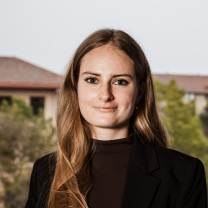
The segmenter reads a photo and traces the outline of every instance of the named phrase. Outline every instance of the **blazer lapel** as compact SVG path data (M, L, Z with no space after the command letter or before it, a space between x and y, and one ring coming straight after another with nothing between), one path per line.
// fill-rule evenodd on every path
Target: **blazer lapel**
M154 177L150 174L159 168L157 157L154 146L149 145L142 142L138 135L134 134L134 140L128 168L127 173L122 201L122 208L146 208L150 207L160 183L160 179Z

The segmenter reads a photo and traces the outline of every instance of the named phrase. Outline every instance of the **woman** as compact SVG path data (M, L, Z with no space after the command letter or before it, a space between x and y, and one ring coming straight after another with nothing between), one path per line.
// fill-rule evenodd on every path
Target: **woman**
M118 30L103 29L97 31L88 37L78 48L69 66L61 89L57 117L57 131L58 145L57 152L45 156L36 161L32 173L28 200L25 207L48 207L53 208L68 207L115 208L119 207L126 208L145 208L149 207L156 208L185 208L206 207L207 190L203 165L199 160L176 151L168 149L169 143L165 130L159 119L155 101L154 86L148 62L140 46L125 32Z

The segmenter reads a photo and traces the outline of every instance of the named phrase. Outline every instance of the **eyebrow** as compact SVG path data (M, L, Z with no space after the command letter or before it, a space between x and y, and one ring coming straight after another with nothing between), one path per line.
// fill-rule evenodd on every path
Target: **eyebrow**
M119 77L126 76L132 79L133 78L132 75L128 74L116 74L112 76L115 77ZM90 72L86 71L88 72L84 72L80 75L86 75L84 74L91 75L92 75L100 77L101 75L97 73Z

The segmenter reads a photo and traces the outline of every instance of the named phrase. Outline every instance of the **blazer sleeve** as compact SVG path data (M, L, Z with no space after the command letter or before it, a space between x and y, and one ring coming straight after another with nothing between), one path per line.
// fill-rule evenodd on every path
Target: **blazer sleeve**
M194 158L188 168L183 181L179 195L179 197L176 204L176 208L207 208L207 190L205 174L204 167L202 163L199 159L195 158Z
M37 173L36 175L37 171L37 160L34 164L30 180L29 193L25 208L36 208L38 199L37 190Z

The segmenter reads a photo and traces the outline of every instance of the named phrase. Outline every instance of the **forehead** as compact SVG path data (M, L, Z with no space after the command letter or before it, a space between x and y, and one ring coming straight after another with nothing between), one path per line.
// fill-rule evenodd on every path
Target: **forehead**
M84 72L85 71L92 71L96 70L97 73L101 73L108 72L113 74L114 73L121 72L130 73L134 73L134 63L128 55L121 50L116 48L109 45L105 45L94 49L90 51L82 58L80 68L80 73Z

